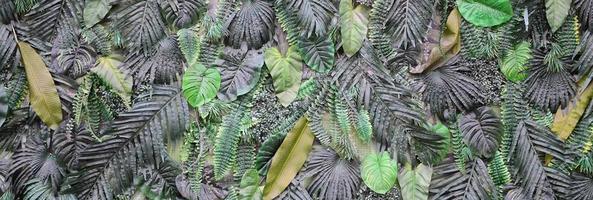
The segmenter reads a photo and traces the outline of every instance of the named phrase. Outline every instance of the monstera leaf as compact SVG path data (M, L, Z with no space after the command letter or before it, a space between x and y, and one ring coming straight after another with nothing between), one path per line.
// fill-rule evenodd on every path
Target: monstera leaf
M251 90L256 85L259 80L261 68L263 67L264 61L262 51L249 51L245 53L238 52L237 55L230 53L224 56L222 60L217 60L215 64L220 71L222 76L221 87L217 95L220 100L227 101L232 101L236 100L238 96L245 94ZM224 52L233 52L229 50Z
M221 84L221 77L219 72L214 68L207 68L199 63L195 63L190 66L188 70L185 72L182 83L183 94L189 102L191 106L195 107L199 107L204 104L212 100L216 95Z
M546 14L547 19L548 23L552 29L553 33L554 32L560 28L564 22L569 13L570 8L572 3L572 0L545 0Z
M341 21L341 25L342 43L344 51L346 55L351 56L355 54L361 47L366 35L368 30L367 26L368 22L368 9L363 5L358 5L355 9L351 0L340 0L339 11Z
M23 42L17 42L20 50L22 62L25 68L26 73L29 86L29 98L32 108L45 124L52 129L57 129L62 119L62 115L61 102L53 79L40 55L27 43Z
M372 190L377 193L384 194L390 190L394 186L397 179L397 163L393 160L392 160L387 152L383 152L379 154L371 154L366 157L362 164L361 172L361 176L365 184Z
M457 0L457 4L459 11L464 18L471 23L477 26L488 27L499 25L510 20L513 15L513 12L511 4L509 0Z
M283 106L288 106L297 96L301 81L302 69L302 60L297 48L293 46L288 49L284 56L277 48L270 48L265 51L265 63L272 77L276 95Z

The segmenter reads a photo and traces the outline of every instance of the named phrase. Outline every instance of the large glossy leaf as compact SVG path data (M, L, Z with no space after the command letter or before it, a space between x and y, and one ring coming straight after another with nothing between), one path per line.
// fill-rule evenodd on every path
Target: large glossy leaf
M259 81L261 69L263 67L264 61L263 55L261 51L246 51L246 49L237 51L228 49L225 51L228 55L224 55L222 60L216 60L215 65L220 71L222 77L220 90L217 95L220 100L227 101L233 101L237 99L237 96L243 95L250 91L257 83Z
M214 68L207 68L200 63L195 63L190 66L184 74L182 84L183 94L191 105L194 107L199 107L204 104L212 100L216 95L220 87L221 83L221 76L218 70Z
M457 0L457 4L459 11L464 18L471 23L477 26L488 27L499 25L510 20L513 15L513 12L510 0Z
M331 38L327 37L325 38L319 39L316 41L307 41L303 43L304 51L304 59L307 65L312 69L318 72L323 72L321 73L327 72L332 69L335 61L335 48Z
M339 8L341 31L342 44L344 51L346 55L351 56L355 54L362 46L362 44L365 39L368 30L367 26L368 22L368 8L363 5L358 5L355 9L353 5L352 0L341 0L340 3Z
M397 179L397 165L396 161L392 160L387 152L383 152L378 154L374 153L367 156L364 160L362 164L361 171L361 176L365 184L372 190L380 194L384 194L390 190L394 186Z
M507 79L516 83L525 79L527 76L528 63L531 58L531 47L530 49L531 44L528 42L522 42L518 44L513 48L509 50L503 59L501 65L500 69Z
M20 51L23 65L24 65L27 77L29 89L29 98L32 108L45 124L52 129L57 129L62 119L62 112L60 99L53 79L40 55L27 43L23 42L19 42L18 44Z
M251 169L246 172L245 173L242 178L240 183L239 200L259 200L263 199L262 192L259 187L259 185L260 179L256 169Z
M270 48L265 51L265 63L272 77L276 95L279 99L280 103L285 106L288 106L297 96L301 81L302 69L302 60L297 48L293 46L288 49L284 56L277 48Z
M572 3L572 0L545 0L546 14L546 16L548 23L552 29L553 33L554 32L560 28L566 19L569 13L570 8Z
M5 121L8 114L8 104L9 104L8 100L8 96L4 86L0 85L0 128L4 122Z
M398 178L401 191L403 199L410 200L428 200L429 185L431 181L432 168L422 164L419 165L413 170L410 164L406 164L405 168L403 168L399 174Z
M276 197L286 188L302 167L305 162L312 147L315 138L308 125L307 118L303 115L296 123L292 130L288 134L272 159L272 162L266 178L266 183L263 191L265 200L270 200Z
M85 3L85 7L83 13L83 17L85 24L86 27L91 27L100 22L107 14L111 8L113 6L106 0L87 0Z
M95 74L107 85L113 90L129 105L131 101L133 78L125 74L118 68L122 63L114 57L102 57L97 60L97 66L90 70Z

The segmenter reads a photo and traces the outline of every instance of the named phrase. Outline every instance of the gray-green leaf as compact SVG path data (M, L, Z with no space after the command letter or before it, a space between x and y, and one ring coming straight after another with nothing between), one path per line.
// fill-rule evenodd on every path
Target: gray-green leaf
M100 22L107 14L111 8L112 7L107 0L87 0L85 6L83 13L83 17L86 27L92 27L96 24Z

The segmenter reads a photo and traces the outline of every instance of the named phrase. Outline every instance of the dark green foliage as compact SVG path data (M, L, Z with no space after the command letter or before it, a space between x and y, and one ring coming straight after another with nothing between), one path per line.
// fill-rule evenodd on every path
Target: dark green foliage
M358 188L361 182L358 164L341 158L334 152L323 147L319 146L315 146L306 167L306 173L313 177L311 184L307 189L312 196L317 199L332 199L336 200L341 199L353 199Z
M495 199L499 195L493 182L488 175L488 170L484 161L478 158L471 160L469 165L461 171L455 165L450 159L434 167L435 174L434 172L430 186L431 199L461 199L465 200L476 199Z
M386 31L391 34L391 37L395 43L395 47L406 49L419 46L422 39L428 28L428 25L430 20L434 2L433 0L388 0L388 2L392 2L391 8L385 24L387 28Z
M463 137L463 141L479 156L486 158L492 157L497 149L501 139L501 131L502 125L499 118L496 115L489 107L481 107L465 114L459 119L459 127Z
M246 42L250 50L251 49L257 49L261 48L263 44L269 41L274 28L274 14L271 2L260 0L255 0L251 1L245 1L233 15L235 17L231 19L229 26L229 33L226 41L229 46L236 48L240 48L242 42Z

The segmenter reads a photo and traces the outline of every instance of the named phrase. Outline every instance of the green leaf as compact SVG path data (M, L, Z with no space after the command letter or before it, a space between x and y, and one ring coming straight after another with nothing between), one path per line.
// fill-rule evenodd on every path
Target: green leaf
M262 192L259 187L259 184L260 178L256 169L251 169L246 172L245 173L242 178L240 184L239 196L239 200L259 200L263 199Z
M506 55L503 59L501 63L501 70L507 79L516 83L517 83L527 78L527 71L528 67L527 65L529 61L532 57L531 52L530 43L525 41L518 44L512 49L509 50Z
M198 32L192 29L186 29L180 29L177 33L178 39L178 44L179 48L183 54L188 64L191 65L197 61L199 56L199 52L201 47L201 40L200 36Z
M432 170L433 169L423 164L420 164L413 170L410 164L406 164L405 168L400 172L399 177L399 183L403 199L410 200L424 200L428 199L429 187L431 180Z
M296 122L294 127L287 135L272 159L272 162L267 174L266 183L264 189L264 199L269 200L273 199L279 195L286 188L303 166L308 157L308 155L311 150L315 138L310 129L308 123L306 116L303 116Z
M8 105L9 103L8 98L8 94L7 94L5 89L4 86L0 85L0 127L1 127L5 120L8 114Z
M264 56L266 65L272 77L276 95L283 106L287 106L295 99L296 99L301 82L302 68L302 59L296 47L292 46L287 51L284 56L277 48L270 48L266 50Z
M344 51L349 57L355 54L361 47L366 35L368 30L367 26L368 22L368 17L369 9L363 5L359 5L355 8L353 7L352 0L341 0L339 5L340 23L341 27L342 43Z
M97 60L96 66L90 70L95 74L107 85L119 95L126 104L126 105L130 105L132 92L133 78L123 73L118 67L123 63L114 57L102 57Z
M46 125L52 129L57 129L62 119L62 115L61 102L53 79L41 56L26 42L17 42L20 50L22 62L25 68L29 87L29 100L34 111Z
M546 16L548 23L552 29L553 33L554 32L560 28L564 22L569 13L570 7L572 3L572 0L545 0L546 14Z
M304 49L304 59L307 65L312 69L318 72L324 73L330 71L334 65L335 59L334 55L335 53L335 48L333 43L330 37L326 37L325 39L320 39L317 41L313 41L311 42L307 41L303 43Z
M383 152L379 154L373 153L367 156L364 160L362 164L361 172L361 176L365 184L372 190L377 193L384 194L390 190L394 186L397 179L397 165L396 161L392 160L387 152Z
M96 24L100 22L107 14L111 8L112 6L105 0L87 0L85 4L85 7L83 13L83 17L85 24L86 27L92 27Z
M216 95L220 87L221 83L221 76L218 70L214 68L207 68L200 63L194 63L188 68L183 77L182 86L183 94L186 98L190 105L194 107L199 107L204 104L212 100Z
M457 4L459 11L464 18L471 23L477 26L485 27L489 27L499 25L504 23L508 21L512 18L513 14L512 6L509 0L457 0Z

